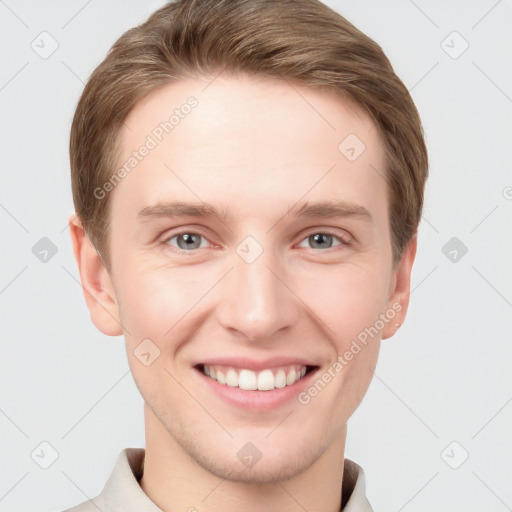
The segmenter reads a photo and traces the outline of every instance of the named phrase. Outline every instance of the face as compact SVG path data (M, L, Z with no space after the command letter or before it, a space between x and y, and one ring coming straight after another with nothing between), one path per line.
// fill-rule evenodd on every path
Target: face
M163 442L174 442L204 468L223 478L253 482L292 477L310 467L345 436L345 424L367 390L377 359L381 338L403 320L407 300L400 301L400 267L393 269L383 146L374 124L362 110L333 95L284 82L243 77L219 77L212 82L192 78L157 90L137 105L126 121L119 167L133 159L111 192L111 261L112 307L123 328L131 372L146 403L146 427ZM408 280L412 259L402 266ZM252 468L248 457L258 457L262 457Z

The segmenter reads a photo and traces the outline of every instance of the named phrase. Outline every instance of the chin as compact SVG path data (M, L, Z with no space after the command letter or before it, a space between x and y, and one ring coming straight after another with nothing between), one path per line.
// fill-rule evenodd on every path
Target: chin
M291 454L287 457L263 456L251 467L247 467L239 460L235 458L220 460L214 457L209 458L203 453L198 457L194 457L197 463L206 470L219 478L234 482L245 483L253 485L261 485L289 480L303 472L314 463L319 456L315 457L310 454L305 454L302 452Z
M289 447L273 446L272 442L267 442L265 447L260 450L253 445L241 443L237 440L232 440L224 446L218 444L209 446L206 441L198 442L189 438L175 439L193 460L205 470L219 478L230 481L255 485L273 483L277 481L286 481L302 473L314 464L322 455L327 447L321 446L320 442L314 446L301 442L293 441ZM245 462L243 457L248 454L253 456L255 460Z

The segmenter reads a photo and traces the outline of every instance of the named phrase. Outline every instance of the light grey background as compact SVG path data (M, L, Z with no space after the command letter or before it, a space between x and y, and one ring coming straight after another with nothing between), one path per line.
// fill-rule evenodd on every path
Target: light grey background
M511 340L512 278L512 177L511 168L512 128L512 1L435 1L417 0L369 1L327 1L382 46L412 94L424 122L431 163L408 319L397 335L383 343L377 374L363 403L350 420L346 454L365 469L369 499L377 511L503 511L512 508L512 403ZM100 333L90 322L71 249L67 220L73 211L67 151L71 118L85 81L113 43L127 29L143 21L162 1L42 1L0 1L2 67L0 76L2 180L0 203L2 253L0 287L2 330L0 426L1 432L0 510L17 512L62 510L99 494L122 448L144 445L143 402L130 375L122 337L110 338ZM42 237L50 238L58 252L43 263L31 250ZM465 256L456 246L441 250L455 236L469 249ZM39 443L48 442L59 456L47 470L38 465L51 463L52 449ZM45 56L56 40L58 47L51 56Z

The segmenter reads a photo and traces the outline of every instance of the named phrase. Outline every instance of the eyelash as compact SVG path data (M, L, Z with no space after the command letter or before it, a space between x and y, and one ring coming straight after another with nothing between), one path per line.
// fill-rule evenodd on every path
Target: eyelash
M336 250L336 248L351 247L354 243L350 240L348 240L341 236L328 230L322 230L318 231L312 231L307 234L301 239L300 244L311 236L317 234L328 235L333 237L340 242L338 245L324 249L314 248L309 248L313 251L327 252L331 250ZM165 248L179 254L189 254L191 255L198 251L200 248L189 250L184 250L169 244L170 240L185 234L194 235L198 236L208 241L207 237L198 232L190 231L181 231L165 238L161 243L163 244Z

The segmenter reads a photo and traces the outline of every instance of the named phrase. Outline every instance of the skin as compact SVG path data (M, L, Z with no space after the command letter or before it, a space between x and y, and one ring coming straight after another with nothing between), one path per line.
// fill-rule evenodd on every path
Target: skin
M190 78L154 91L134 107L126 122L129 128L123 131L120 166L170 112L194 95L199 104L111 191L111 272L107 272L75 215L70 220L71 235L91 320L105 335L125 335L128 361L135 381L145 401L146 455L142 489L163 510L231 510L336 511L340 508L346 423L366 393L376 364L381 340L392 336L406 316L410 287L410 275L416 249L416 237L406 247L399 265L393 267L386 186L381 175L386 172L383 145L373 122L361 109L331 94L277 80L221 76L215 79ZM402 308L306 406L294 398L271 410L233 406L211 391L193 365L208 358L230 355L261 361L275 355L302 358L318 366L317 375L325 373L361 332L396 304ZM174 200L209 203L230 212L234 218L168 217L138 219L137 214L147 206ZM287 213L299 201L315 202L343 200L366 208L372 217L300 218ZM352 163L337 149L341 141L352 132L366 145L366 150ZM264 252L252 263L245 262L235 250L249 234L259 243ZM148 337L160 349L160 356L146 367L133 353L137 346ZM245 467L236 454L247 442L253 443L263 455L253 467ZM179 251L180 233L200 233L200 248ZM335 235L316 245L309 236L327 231Z

